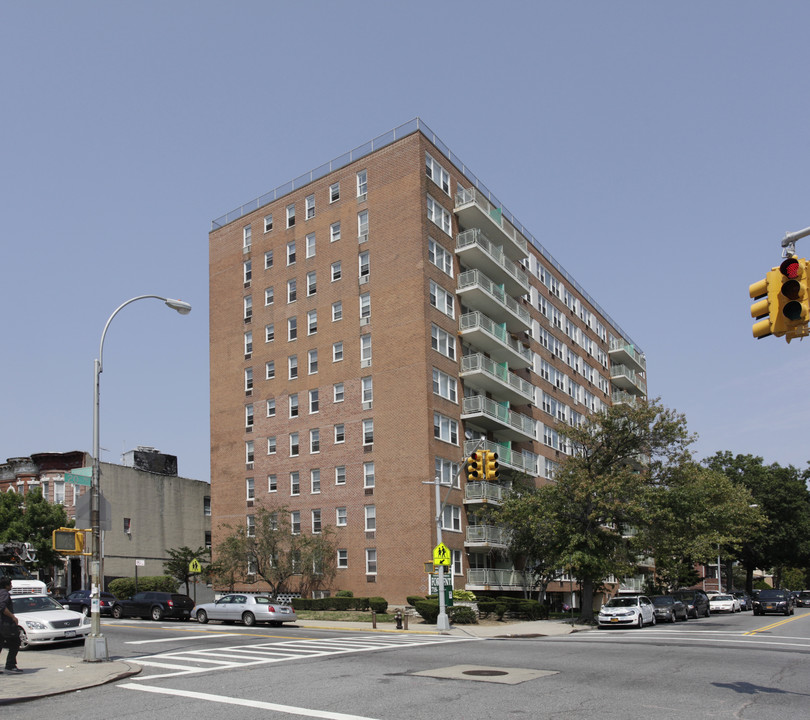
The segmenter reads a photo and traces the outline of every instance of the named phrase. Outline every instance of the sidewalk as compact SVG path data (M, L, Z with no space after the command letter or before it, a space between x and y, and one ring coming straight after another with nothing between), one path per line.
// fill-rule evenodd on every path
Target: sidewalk
M24 672L19 675L0 674L0 706L48 696L72 692L120 680L141 673L141 668L137 664L120 659L108 662L86 663L80 658L63 655L55 650L39 650L35 652L19 652L18 665ZM554 636L592 629L588 626L575 626L563 621L506 622L495 625L455 625L442 634L438 632L435 625L427 625L410 618L409 630L397 630L394 623L379 623L375 631L369 622L333 622L314 620L299 620L296 625L303 628L327 630L346 633L355 632L374 632L443 635L484 639Z

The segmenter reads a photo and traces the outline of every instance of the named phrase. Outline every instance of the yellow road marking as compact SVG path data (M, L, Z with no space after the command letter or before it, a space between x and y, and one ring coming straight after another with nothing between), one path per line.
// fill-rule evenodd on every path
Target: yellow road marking
M795 615L784 619L766 626L743 633L745 635L753 635L760 632L767 631L793 621L796 620L810 617L810 614L803 614L801 615Z

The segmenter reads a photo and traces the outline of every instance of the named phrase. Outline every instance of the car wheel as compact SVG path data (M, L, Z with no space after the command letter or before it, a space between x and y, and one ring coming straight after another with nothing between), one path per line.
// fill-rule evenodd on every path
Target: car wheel
M20 626L18 626L19 630L20 644L20 650L24 650L28 649L30 645L28 637L24 629Z
M117 605L113 607L112 614L115 619L119 619L123 617L123 610L121 606Z
M250 612L245 612L242 616L242 620L246 626L251 626L255 625L256 621L254 614Z
M152 620L157 621L162 620L164 616L164 612L162 608L158 606L154 606L151 611L151 616Z
M704 616L707 618L711 616L711 611L709 607L707 607Z
M638 629L642 629L644 625L643 620L643 618L641 614L639 614L637 623L637 627Z
M651 626L655 626L657 624L657 620L654 614L653 613L650 624Z
M676 619L676 616L674 611L671 611L671 612L668 618L668 622L671 623L675 623Z
M197 611L196 617L198 622L205 625L208 621L208 617L206 611L201 609Z

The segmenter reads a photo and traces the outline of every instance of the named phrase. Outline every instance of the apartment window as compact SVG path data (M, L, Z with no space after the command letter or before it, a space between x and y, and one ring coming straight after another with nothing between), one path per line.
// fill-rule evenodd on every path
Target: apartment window
M211 531L206 531L204 535L204 547L209 550L211 549L212 545L212 535Z
M342 423L334 425L334 442L337 444L345 442L345 425Z
M344 398L344 383L336 383L333 387L333 403L343 402Z
M340 183L338 182L330 185L329 191L330 203L336 202L340 197Z
M457 379L435 368L433 368L433 392L438 395L455 403L457 402Z
M252 332L244 332L244 354L248 356L252 354L253 346L253 339Z
M277 440L275 436L271 436L267 438L267 455L277 454Z
M255 495L254 486L254 478L246 478L245 482L246 484L246 500L253 500Z
M274 398L271 398L266 400L266 417L275 417L276 413L276 402Z
M255 519L254 515L246 515L246 535L249 537L255 537Z
M293 355L288 357L288 379L296 379L298 376L298 366L297 355Z
M320 453L320 433L319 429L312 429L309 431L310 447L310 454Z
M344 485L346 482L346 466L337 466L335 469L335 485Z
M272 305L274 302L274 287L269 287L265 289L264 296L265 294L264 302L266 306Z
M433 349L452 360L456 360L456 336L452 335L436 325L432 325L431 332L431 345Z
M317 494L321 492L321 488L320 469L313 469L310 471L311 493L313 494Z
M268 493L273 493L277 492L277 477L274 473L268 476Z
M432 280L430 282L430 304L451 318L455 318L454 295L443 288Z
M337 507L336 510L336 526L343 527L347 525L347 507Z
M459 463L436 456L435 461L435 477L439 478L440 484L451 485L454 487L460 487L459 469L460 469Z
M243 299L243 316L245 321L250 321L252 317L252 296L245 296Z
M343 569L348 568L348 550L344 549L337 549L337 569Z
M451 253L447 251L444 247L431 238L429 238L429 260L446 274L453 278L453 257Z
M360 312L360 318L370 318L371 313L370 306L370 293L362 293L359 298Z
M357 180L357 197L360 199L365 199L367 195L367 170L363 170L356 173Z
M245 441L245 451L246 463L254 463L254 443L251 439L251 441Z
M265 326L265 343L274 341L274 324L269 324Z
M307 288L306 292L308 297L315 295L317 290L316 274L315 270L308 273L306 278L307 282Z
M434 181L448 195L450 195L450 177L448 172L440 165L436 161L432 156L426 153L426 173L427 177Z
M314 335L317 331L317 310L314 309L307 312L307 335Z
M300 511L292 511L291 514L291 534L300 534L301 530Z
M252 391L253 387L253 368L246 368L244 372L244 383L246 392Z
M335 242L340 240L341 234L341 225L340 220L336 222L331 224L330 227L330 242Z
M442 206L429 195L427 197L427 217L447 234L452 236L452 229L451 214Z
M332 304L332 322L338 321L342 319L342 301L337 301Z
M273 228L273 216L274 215L270 214L265 216L264 221L264 233L270 232Z
M291 394L289 397L289 417L294 418L299 416L299 399L298 394Z
M462 551L456 550L451 550L452 558L452 574L458 576L462 575Z
M297 317L292 317L287 319L288 331L288 341L291 341L297 339Z
M361 402L365 404L373 402L373 381L371 376L361 378Z
M369 214L367 210L364 210L358 213L358 239L362 242L368 238L369 226Z
M360 253L358 257L359 269L359 278L366 278L370 275L369 256L369 251L365 251Z
M243 282L246 288L250 285L252 278L252 261L248 260L248 261L243 262Z
M265 252L264 257L264 269L267 270L273 268L273 260L274 256L272 250Z
M309 391L309 413L312 414L319 412L319 389L313 389Z
M296 205L292 204L286 207L286 227L289 228L293 227L295 224L295 206Z
M286 248L287 264L288 266L294 264L296 261L296 244L294 240L287 243Z
M204 516L211 517L211 500L210 496L205 496L203 499L203 512Z
M339 280L342 275L341 266L341 262L339 261L331 264L331 279L333 282Z
M253 404L249 404L245 406L245 424L246 428L253 428L254 424L254 408Z
M365 532L372 532L376 530L376 508L374 505L364 506L365 524Z
M56 504L65 505L65 483L62 481L54 481L54 503Z
M315 217L315 195L311 195L306 197L305 202L305 216L307 220L311 219Z
M460 532L461 530L461 508L457 506L445 505L442 512L442 529Z
M375 485L375 469L374 462L367 462L363 464L364 478L364 488L373 488Z
M243 226L243 248L247 249L251 249L252 239L252 234L251 225Z
M274 361L268 361L265 366L266 370L266 379L273 379L275 376L275 365Z
M312 375L318 373L318 353L317 349L313 349L308 351L308 374Z
M365 334L361 336L361 367L366 367L371 365L372 358L371 334Z
M314 509L311 511L312 529L312 533L317 534L321 533L322 528L321 521L321 509Z
M342 361L344 356L343 344L342 340L333 344L333 362L338 362Z
M458 421L438 413L434 412L434 438L456 445L458 444Z
M377 553L376 549L365 549L366 565L366 575L377 575Z
M363 433L363 445L369 445L373 444L374 440L374 436L373 419L366 419L362 421Z
M310 258L315 256L316 252L316 242L315 233L311 233L306 236L306 258Z
M298 456L300 448L299 434L298 432L294 432L289 435L290 451L290 457Z
M297 301L297 283L295 279L290 279L287 283L287 302L290 303Z

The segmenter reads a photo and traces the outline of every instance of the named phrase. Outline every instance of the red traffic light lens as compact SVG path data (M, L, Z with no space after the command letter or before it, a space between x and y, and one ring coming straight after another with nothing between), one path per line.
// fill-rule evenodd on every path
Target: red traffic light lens
M800 266L797 258L793 257L785 260L780 266L780 270L783 275L791 279L794 279L799 276Z

